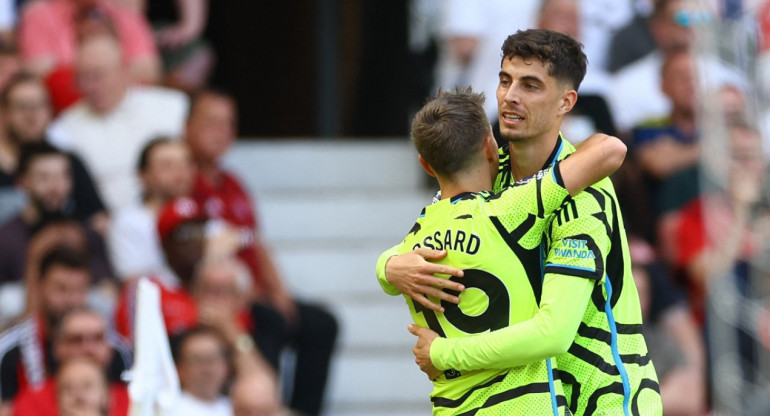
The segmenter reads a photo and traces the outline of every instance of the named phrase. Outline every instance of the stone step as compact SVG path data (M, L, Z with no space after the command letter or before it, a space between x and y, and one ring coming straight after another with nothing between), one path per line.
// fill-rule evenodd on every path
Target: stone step
M431 411L429 396L433 386L425 374L420 372L410 355L381 353L376 355L376 360L369 351L354 352L341 350L331 374L328 391L328 404L326 414L335 416L350 415L388 415L392 416L429 415Z
M427 190L404 190L387 192L356 192L302 193L261 196L256 203L259 215L260 227L267 241L276 243L287 240L309 242L324 244L328 241L354 241L362 239L383 239L397 243L408 233L424 206L430 203L434 192Z
M417 161L417 153L408 138L394 138L387 140L316 140L267 141L239 140L225 157L225 166L230 167L242 177L249 189L258 194L268 191L374 189L400 189L420 187L426 177Z
M322 244L308 243L298 246L294 244L288 245L272 245L273 256L278 268L292 292L298 296L309 297L318 297L332 301L341 301L340 297L356 299L363 296L384 295L375 277L375 268L377 259L382 252L397 241L386 242L377 240L359 242L353 241L346 244Z
M431 414L429 397L432 385L416 365L411 350L415 339L405 328L411 320L404 298L388 296L380 288L375 277L375 264L380 253L403 239L422 209L431 199L435 190L426 185L426 177L417 163L415 150L407 139L374 141L328 141L306 140L273 142L239 141L227 156L226 162L243 180L255 199L263 238L272 251L278 268L295 297L325 304L340 321L340 336L331 371L325 416L413 416Z
M412 357L411 350L416 340L407 330L407 325L412 322L408 307L403 297L389 297L383 293L381 298L371 298L370 302L349 304L338 302L332 305L328 305L330 310L337 318L340 324L339 345L343 348L354 350L369 349L376 353L388 349L390 353L398 354L408 361Z

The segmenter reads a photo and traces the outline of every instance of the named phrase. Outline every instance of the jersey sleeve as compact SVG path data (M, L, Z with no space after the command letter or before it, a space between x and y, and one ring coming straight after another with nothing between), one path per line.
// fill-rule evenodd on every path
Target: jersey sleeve
M552 275L545 278L540 307L537 313L530 319L499 330L478 335L458 338L436 338L431 346L430 353L431 361L438 370L454 369L460 371L466 371L486 369L504 369L527 364L561 354L569 348L574 338L593 289L593 283L584 279L575 279Z
M394 286L387 281L385 270L387 262L390 258L399 254L401 244L397 244L396 246L392 247L381 254L378 259L376 266L376 273L377 279L384 292L393 296L401 294Z
M612 230L610 224L614 219L608 217L609 213L604 209L606 204L614 203L614 199L608 195L600 188L588 188L573 198L557 212L549 228L549 249L544 270L545 274L556 274L580 277L596 281L602 281L606 272L604 267L611 242Z

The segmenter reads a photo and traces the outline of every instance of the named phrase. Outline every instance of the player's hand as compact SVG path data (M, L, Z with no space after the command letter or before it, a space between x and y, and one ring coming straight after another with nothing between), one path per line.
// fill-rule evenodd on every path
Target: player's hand
M415 361L423 372L427 374L430 380L434 380L442 374L442 371L437 369L433 364L430 358L430 348L434 339L439 336L437 333L429 329L410 324L408 327L409 332L418 337L418 339L413 349L413 353L415 356Z
M464 286L451 280L434 276L434 274L444 274L459 277L463 277L463 270L449 266L431 263L430 260L437 260L446 256L446 250L432 250L425 248L420 248L413 251L389 258L385 268L386 279L402 293L410 297L425 307L442 313L445 309L424 296L429 295L455 304L459 303L459 297L445 292L441 289L448 289L458 292L464 291Z

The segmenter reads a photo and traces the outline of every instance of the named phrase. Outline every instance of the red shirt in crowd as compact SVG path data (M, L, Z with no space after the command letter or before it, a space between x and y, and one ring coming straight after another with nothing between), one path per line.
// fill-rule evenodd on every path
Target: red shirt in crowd
M197 325L198 320L197 309L194 299L181 287L167 287L159 279L151 278L149 279L158 286L160 294L160 303L166 329L169 334L174 335ZM135 312L137 281L132 281L124 285L121 291L115 311L115 328L117 332L129 339L133 339L133 333Z
M256 287L265 288L265 282L260 270L260 266L255 247L258 226L255 213L251 199L235 176L222 170L220 184L213 184L200 173L196 175L194 184L193 197L203 208L209 218L221 219L238 228L241 237L242 249L237 253L240 260L244 262L250 270Z
M22 390L13 403L13 416L59 416L57 400L56 387L55 379L49 377L40 389L33 389L29 388ZM114 416L128 416L129 400L127 386L122 383L111 383L109 389L109 415Z
M53 59L57 66L72 66L77 55L78 35L76 25L78 9L75 0L51 0L31 3L24 10L21 16L19 26L19 47L23 60L28 61L44 57ZM143 16L114 1L100 0L96 2L95 13L99 13L110 22L116 31L124 58L129 64L136 59L158 56L158 54L151 28Z
M678 268L685 271L703 252L717 245L714 239L727 234L734 225L734 218L732 209L727 201L717 196L710 197L700 197L690 202L681 209L675 229L676 242L675 251L676 249L675 263ZM700 325L704 325L704 313L705 294L703 290L686 276L686 282L692 311L695 319ZM738 260L749 258L753 250L753 244L747 231L742 242Z
M198 314L196 302L188 292L180 287L167 287L157 279L151 278L149 279L159 287L161 310L167 332L171 337L198 325ZM136 282L128 282L123 288L119 297L115 315L115 327L116 331L127 338L132 339L134 325ZM252 333L255 327L255 323L250 315L249 310L245 309L238 314L238 323L242 329Z

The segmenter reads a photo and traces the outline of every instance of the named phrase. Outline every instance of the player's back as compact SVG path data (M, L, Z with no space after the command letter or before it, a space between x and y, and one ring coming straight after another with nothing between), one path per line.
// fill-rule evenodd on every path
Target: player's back
M449 254L441 261L464 270L464 277L457 280L465 286L459 305L444 302L445 313L436 313L406 298L416 324L428 327L445 337L462 337L503 328L532 318L538 310L541 280L531 280L520 257L536 256L527 261L539 267L539 254L545 228L551 218L551 211L558 207L566 196L566 191L548 194L551 184L541 186L534 181L516 192L504 192L498 195L468 193L427 206L400 248L402 253L418 247L446 249ZM479 415L537 415L566 414L566 402L558 378L554 379L550 359L504 370L455 371L449 369L435 381L432 396L435 415L458 415L467 413ZM517 204L516 210L510 209L513 203Z

